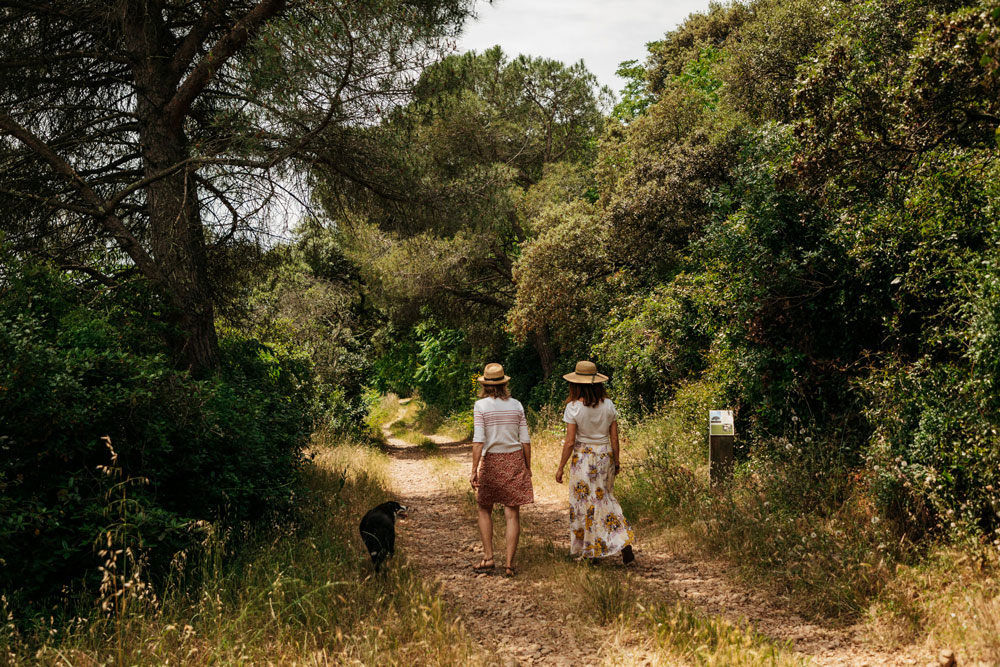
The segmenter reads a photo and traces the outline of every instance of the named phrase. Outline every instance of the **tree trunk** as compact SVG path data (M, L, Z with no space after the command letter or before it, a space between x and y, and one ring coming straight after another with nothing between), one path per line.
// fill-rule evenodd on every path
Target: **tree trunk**
M539 332L532 332L530 335L531 341L534 346L540 362L543 372L543 379L548 379L554 370L555 354L548 341L547 328Z
M209 374L218 366L218 341L215 329L214 311L208 279L204 230L200 218L200 205L196 184L189 166L183 166L163 177L152 180L145 188L151 255L160 272L158 283L173 306L172 322L179 330L180 336L170 342L175 351L175 361L197 375ZM190 157L190 146L183 127L183 117L174 120L166 110L178 91L179 74L171 70L171 35L160 19L162 15L158 3L132 2L125 4L124 36L127 48L133 58L132 68L137 87L136 112L144 174L148 178L176 167Z
M152 256L162 270L168 291L179 311L174 316L174 322L183 334L174 344L178 360L195 374L205 374L218 366L218 344L214 321L214 309L208 283L204 232L201 222L197 188L192 173L186 168L151 183L147 189L147 203L150 228ZM146 176L158 173L188 158L187 140L182 131L164 126L157 118L142 133Z

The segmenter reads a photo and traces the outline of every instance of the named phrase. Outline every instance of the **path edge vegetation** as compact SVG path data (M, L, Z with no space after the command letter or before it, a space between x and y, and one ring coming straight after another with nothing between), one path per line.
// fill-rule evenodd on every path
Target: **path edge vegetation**
M147 580L140 561L121 559L119 567L108 571L96 611L79 616L18 618L16 610L6 606L0 645L5 663L81 664L187 664L290 663L425 664L432 655L434 664L459 666L495 664L467 632L462 621L403 557L394 560L384 576L374 576L357 533L357 521L376 498L387 498L386 457L378 448L328 433L316 433L310 445L296 515L253 527L238 543L238 551L222 526L207 526L199 546L177 555L165 580L154 588ZM105 568L113 564L119 543L107 544Z

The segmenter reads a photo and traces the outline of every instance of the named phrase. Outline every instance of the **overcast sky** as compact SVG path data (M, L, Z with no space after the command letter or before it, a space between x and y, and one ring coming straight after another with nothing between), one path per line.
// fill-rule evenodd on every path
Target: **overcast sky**
M499 44L508 55L526 54L556 59L570 63L583 59L588 69L596 75L601 84L610 86L617 94L625 83L614 74L620 62L631 59L644 60L646 53L645 43L663 38L665 32L674 28L691 13L707 9L709 0L495 0L492 4L479 0L477 4L478 19L468 23L458 43L460 51L475 50L480 51Z

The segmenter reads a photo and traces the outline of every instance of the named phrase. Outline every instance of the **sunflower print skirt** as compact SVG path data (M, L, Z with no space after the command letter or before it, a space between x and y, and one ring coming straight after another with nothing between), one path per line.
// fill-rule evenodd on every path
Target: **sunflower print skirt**
M634 542L634 533L613 493L614 477L614 458L610 444L596 445L576 443L570 461L569 489L570 497L570 553L585 558L596 558L614 555Z

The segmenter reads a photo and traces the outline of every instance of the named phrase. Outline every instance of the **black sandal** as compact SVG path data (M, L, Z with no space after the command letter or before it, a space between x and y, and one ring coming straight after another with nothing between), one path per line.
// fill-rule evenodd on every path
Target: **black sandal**
M513 577L516 575L516 571L514 567L509 566L505 566L505 570L504 575L506 577Z
M495 568L495 562L493 558L487 559L483 558L479 565L473 566L473 570L478 572L482 572L491 570ZM485 564L489 561L489 565Z

